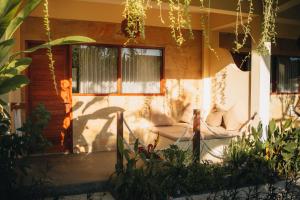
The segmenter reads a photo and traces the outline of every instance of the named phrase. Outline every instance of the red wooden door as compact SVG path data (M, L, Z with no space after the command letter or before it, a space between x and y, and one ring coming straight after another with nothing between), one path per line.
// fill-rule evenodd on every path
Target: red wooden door
M28 105L29 112L39 104L44 104L46 108L51 114L51 119L47 127L44 132L45 137L53 144L47 152L61 152L72 151L72 135L71 112L71 105L72 91L69 57L69 46L53 47L53 57L55 61L55 73L58 91L58 96L56 93L53 83L52 77L49 70L49 61L45 50L39 50L29 55L32 59L32 63L29 68L28 74L29 74L30 83L28 87ZM31 44L28 46L33 46L37 44Z

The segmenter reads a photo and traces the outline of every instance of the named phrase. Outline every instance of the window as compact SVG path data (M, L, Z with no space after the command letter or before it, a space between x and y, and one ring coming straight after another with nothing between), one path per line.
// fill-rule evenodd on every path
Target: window
M284 56L272 56L271 69L271 78L272 92L281 93L299 93L300 89L300 57Z
M72 48L72 79L73 77L72 88L74 93L91 94L160 94L161 92L162 84L161 86L162 74L163 56L162 49L138 48L107 47L103 46L74 45Z
M161 67L162 63L161 61L162 53L160 50L148 49L142 49L122 48L122 93L160 93L160 85Z
M86 93L117 93L117 75L118 49L114 48L101 47L82 45L79 46L73 46L72 51L73 49L72 80L72 84L73 92Z

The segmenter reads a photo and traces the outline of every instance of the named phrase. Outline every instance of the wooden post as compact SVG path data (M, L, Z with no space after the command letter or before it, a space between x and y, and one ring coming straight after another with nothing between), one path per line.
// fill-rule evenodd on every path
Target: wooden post
M123 112L119 112L121 111L117 112L117 139L116 143L117 147L117 158L116 169L117 173L119 173L123 171L123 138Z
M201 137L200 130L200 110L198 109L194 109L193 113L194 118L193 123L193 131L194 135L193 140L193 160L195 163L200 161L200 141Z

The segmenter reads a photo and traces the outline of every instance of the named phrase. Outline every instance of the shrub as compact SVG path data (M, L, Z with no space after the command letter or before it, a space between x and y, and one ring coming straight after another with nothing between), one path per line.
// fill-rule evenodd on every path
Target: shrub
M120 148L127 161L126 167L112 176L111 181L112 190L117 199L167 199L171 197L186 196L193 194L210 193L214 196L214 199L243 199L241 196L251 199L275 199L281 197L287 197L281 199L296 199L296 195L292 189L299 171L299 129L295 128L290 120L276 126L275 121L271 121L268 128L268 138L262 141L262 125L252 129L249 135L244 135L232 141L228 148L226 149L224 162L220 164L215 164L205 161L198 163L192 162L191 152L181 150L177 146L171 145L167 150L150 152L138 151L138 139L135 144L134 152L132 153L127 149ZM274 183L279 180L283 177L286 182L284 188L275 188ZM257 189L264 183L270 186L263 193ZM247 187L249 191L246 193L237 189L243 187Z
M49 144L47 140L43 137L42 132L48 123L50 119L50 114L46 111L44 106L40 105L32 112L31 115L19 130L21 133L10 133L10 119L4 112L0 112L0 178L0 199L7 199L14 198L15 195L21 195L12 192L20 187L18 180L19 176L25 175L26 177L29 166L25 159L32 153L40 152L44 150Z
M244 135L236 140L232 142L227 150L227 156L226 160L233 165L238 168L245 164L254 165L265 166L263 169L268 168L280 176L287 178L296 179L300 169L300 157L299 159L300 145L299 143L300 139L300 128L295 128L293 121L289 119L278 124L273 120L270 123L267 129L267 139L263 141L262 136L263 128L261 124L256 128L252 128L251 132L246 136ZM255 169L255 166L251 167ZM264 169L262 172L265 173Z

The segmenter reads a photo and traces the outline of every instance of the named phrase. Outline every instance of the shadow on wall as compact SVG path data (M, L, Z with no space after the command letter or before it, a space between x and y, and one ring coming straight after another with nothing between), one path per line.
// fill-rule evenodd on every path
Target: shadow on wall
M84 145L74 145L74 153L85 152L93 152L91 151L97 147L97 141L103 141L100 139L107 138L114 135L109 129L113 122L116 117L116 113L120 111L124 111L124 109L120 107L109 106L107 107L101 108L89 114L78 115L77 117L73 119L73 126L74 131L72 132L76 134L75 139L73 135L73 140L75 144L79 143ZM82 112L83 114L89 108L99 101L99 99L95 98L89 102L83 107ZM77 101L73 107L73 112L75 112L83 106L85 102ZM90 121L100 121L103 123L87 123ZM96 109L96 106L92 107ZM100 101L102 100L104 99L100 99Z
M285 118L291 117L295 117L298 115L294 112L300 111L300 100L299 95L293 94L272 94L271 97L271 118L276 120L278 121Z
M188 111L192 112L192 108L190 107L196 107L197 101L197 96L201 95L199 94L193 94L193 88L190 88L189 85L184 86L181 79L173 79L173 83L168 86L167 88L167 92L166 101L169 105L171 113L171 116L177 120L175 121L179 121L183 114Z
M201 78L197 79L184 79L180 78L166 79L166 92L165 96L101 96L94 97L90 96L74 96L73 99L73 139L75 152L89 152L103 150L108 150L115 148L116 124L116 111L126 111L125 116L130 126L134 131L138 129L142 132L137 136L145 138L148 142L153 142L151 138L147 136L146 129L152 124L151 117L152 103L156 101L157 110L163 114L171 116L177 121L181 119L182 115L186 114L191 116L193 108L199 108L201 104L203 94L201 92ZM214 99L211 103L224 99L225 104L229 106L237 105L242 123L248 119L249 111L249 72L243 72L235 65L231 55L226 49L216 49L217 53L221 59L212 61L211 70L211 77L213 84L209 85L211 92L214 93Z
M189 81L183 84L181 80L177 79L177 80L172 79L172 84L169 84L167 94L164 96L122 96L86 97L88 96L73 97L74 101L73 102L73 141L74 145L73 149L75 153L84 152L103 151L115 149L116 143L116 113L119 111L126 111L124 116L130 127L138 137L146 143L152 143L156 137L150 134L150 129L153 125L151 118L151 112L158 112L162 115L166 115L178 121L184 113L188 112L188 115L192 116L192 108L195 100L193 96L195 92L189 87L195 80ZM134 141L132 137L129 137L127 128L124 125L124 139L130 142L130 143Z
M228 50L221 48L215 48L215 55L211 57L210 63L210 67L209 71L211 84L206 87L210 87L211 95L210 107L206 109L209 109L215 105L222 105L225 109L229 109L234 106L237 111L242 122L249 120L250 110L250 100L249 102L250 94L250 72L245 72L239 69L235 63L231 54Z

